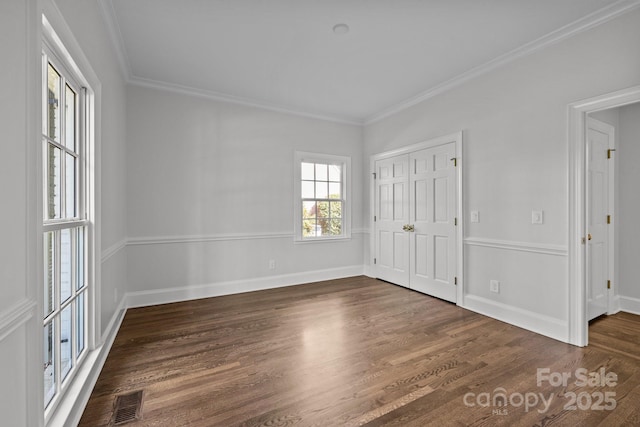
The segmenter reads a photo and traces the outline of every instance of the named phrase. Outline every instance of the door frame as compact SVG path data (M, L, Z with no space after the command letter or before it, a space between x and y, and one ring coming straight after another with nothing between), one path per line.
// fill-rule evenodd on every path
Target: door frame
M372 177L375 172L375 165L376 161L425 149L453 142L455 143L456 157L455 157L457 164L455 176L456 176L456 215L458 222L456 233L456 270L455 274L457 278L456 303L459 307L464 305L464 258L463 245L464 233L463 178L463 131L454 133L430 139L396 149L371 155L370 160L369 176ZM369 222L371 230L369 244L369 263L372 274L375 278L378 269L374 263L376 243L376 238L374 217L375 213L376 191L375 189L376 183L375 179L370 179L370 195Z
M586 346L588 342L587 297L587 274L586 246L583 241L587 234L586 213L587 166L586 161L586 120L589 113L607 109L619 107L640 101L640 85L569 104L568 111L568 217L568 250L568 342L578 346Z

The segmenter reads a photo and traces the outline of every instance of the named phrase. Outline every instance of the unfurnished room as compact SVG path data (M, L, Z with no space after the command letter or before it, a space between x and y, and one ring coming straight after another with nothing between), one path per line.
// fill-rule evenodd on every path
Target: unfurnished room
M1 0L0 9L2 154L0 162L3 237L0 242L0 424L11 427L188 426L640 426L640 227L636 222L640 195L640 0Z

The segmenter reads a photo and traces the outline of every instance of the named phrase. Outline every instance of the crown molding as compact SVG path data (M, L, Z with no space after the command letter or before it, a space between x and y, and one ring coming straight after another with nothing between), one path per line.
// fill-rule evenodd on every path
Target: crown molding
M255 108L304 117L350 125L363 126L363 121L355 118L332 115L320 114L302 110L287 107L254 99L241 97L218 92L214 91L148 79L132 76L127 82L132 85L162 90L181 94L208 99L220 102L230 103Z
M304 117L357 126L366 126L398 113L424 101L450 90L506 64L602 24L640 7L640 0L620 0L537 39L472 69L377 113L363 118L326 114L321 114L250 98L246 98L228 94L144 78L134 75L130 64L112 0L98 0L99 5L122 71L128 84L173 92L208 99Z
M489 72L510 62L528 55L585 31L607 22L635 9L640 6L640 0L621 0L612 4L571 23L533 41L525 44L511 51L444 82L369 117L364 119L364 125L368 125L400 112L426 100L448 91L466 82Z
M113 4L111 0L98 0L98 4L110 38L120 67L126 81L128 82L132 76L132 72L131 65L127 56L124 41Z

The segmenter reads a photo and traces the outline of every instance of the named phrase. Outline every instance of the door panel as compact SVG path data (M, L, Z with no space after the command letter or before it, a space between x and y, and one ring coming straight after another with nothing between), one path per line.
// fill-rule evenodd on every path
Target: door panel
M375 164L377 179L376 178L377 197L375 209L376 221L375 226L376 234L376 263L377 277L405 287L409 287L409 240L408 233L404 231L402 227L409 222L408 207L409 200L408 185L408 155L403 155L377 161Z
M587 122L587 157L588 161L587 198L587 223L588 227L587 256L588 265L587 272L587 278L588 320L608 312L608 293L607 282L610 278L609 263L609 232L607 220L609 197L609 162L607 158L607 152L609 148L613 148L613 127L589 118Z
M456 201L455 168L451 159L455 157L455 143L449 143L444 145L417 151L410 155L409 181L414 197L409 201L411 209L410 221L415 231L410 235L411 247L414 261L410 267L410 288L453 302L456 302L456 288L454 283L455 271L455 243L456 231L454 222L455 218Z
M414 275L424 278L428 278L428 260L430 252L428 248L429 242L429 236L425 234L416 234L414 239L415 243L414 257L412 260L415 264L415 268Z
M447 284L449 280L448 262L449 256L448 246L449 244L449 236L434 236L434 279Z

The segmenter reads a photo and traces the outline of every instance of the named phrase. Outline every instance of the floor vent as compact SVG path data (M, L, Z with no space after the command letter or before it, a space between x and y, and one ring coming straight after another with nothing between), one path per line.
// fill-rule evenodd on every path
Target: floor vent
M116 399L114 405L114 411L111 425L117 426L142 419L142 413L143 391L140 390L129 393L116 396Z

